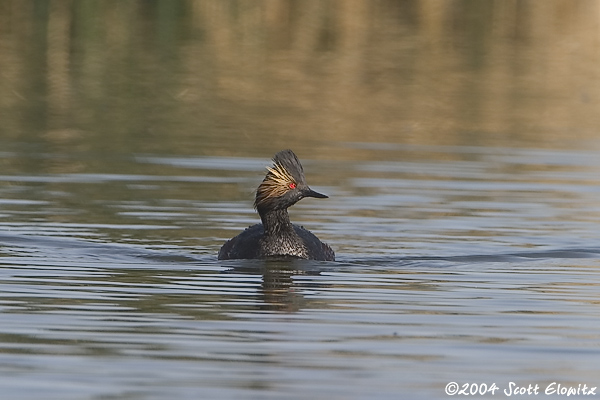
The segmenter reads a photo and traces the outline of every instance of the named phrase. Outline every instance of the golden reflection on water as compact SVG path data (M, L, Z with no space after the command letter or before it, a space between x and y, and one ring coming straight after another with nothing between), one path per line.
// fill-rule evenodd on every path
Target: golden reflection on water
M161 152L181 154L250 155L264 156L286 147L311 148L314 157L366 157L358 152L333 152L340 142L366 141L423 144L490 145L539 147L576 146L597 139L600 121L599 38L600 3L593 1L547 0L449 1L424 0L407 2L360 0L328 1L226 1L222 0L137 2L56 0L47 2L4 2L0 14L0 67L0 114L4 139L36 143L63 151L90 149L112 152Z

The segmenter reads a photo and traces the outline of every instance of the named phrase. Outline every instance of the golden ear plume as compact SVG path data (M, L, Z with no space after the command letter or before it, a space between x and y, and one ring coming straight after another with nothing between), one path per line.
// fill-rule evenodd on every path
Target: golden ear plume
M291 174L280 163L276 163L271 167L267 167L268 172L267 175L263 181L259 186L257 190L257 194L255 204L256 207L268 199L283 196L290 188L290 184L296 184L295 180Z

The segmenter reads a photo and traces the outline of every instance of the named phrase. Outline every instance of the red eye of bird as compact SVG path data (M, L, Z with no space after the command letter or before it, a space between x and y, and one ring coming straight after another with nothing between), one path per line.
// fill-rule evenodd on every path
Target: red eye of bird
M296 188L296 184L292 182L293 183L289 183L289 187L290 189L294 189Z

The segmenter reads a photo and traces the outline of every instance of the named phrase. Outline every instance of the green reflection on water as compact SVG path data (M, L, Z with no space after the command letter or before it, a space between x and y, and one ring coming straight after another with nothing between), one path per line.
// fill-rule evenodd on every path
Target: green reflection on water
M355 152L332 152L338 142L364 140L403 143L532 146L557 146L597 137L598 116L598 35L588 35L597 28L598 3L565 1L410 1L294 1L257 2L212 0L143 2L95 1L5 2L0 18L3 33L0 37L2 74L0 96L1 134L5 147L17 142L27 146L23 151L126 154L143 153L238 155L267 156L282 148L311 149L315 157L361 157ZM62 167L89 170L85 162Z

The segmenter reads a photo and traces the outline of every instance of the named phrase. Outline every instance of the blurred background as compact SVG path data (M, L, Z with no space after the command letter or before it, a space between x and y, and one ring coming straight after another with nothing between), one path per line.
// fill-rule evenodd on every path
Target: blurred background
M359 153L340 148L343 143L361 141L412 144L555 147L597 146L600 117L600 3L594 0L425 0L403 1L373 0L140 0L49 0L39 1L1 0L0 9L0 146L25 144L48 151L126 153L163 153L232 156L268 156L287 146L315 158L362 157ZM82 161L52 165L53 171L85 171L89 166ZM4 172L14 167L4 159ZM39 168L50 167L37 159Z

